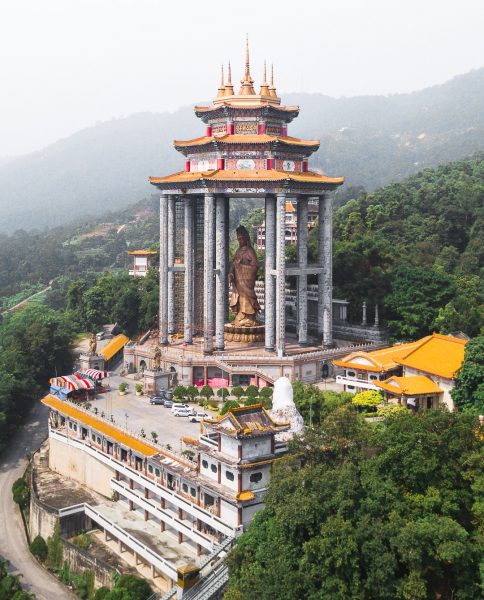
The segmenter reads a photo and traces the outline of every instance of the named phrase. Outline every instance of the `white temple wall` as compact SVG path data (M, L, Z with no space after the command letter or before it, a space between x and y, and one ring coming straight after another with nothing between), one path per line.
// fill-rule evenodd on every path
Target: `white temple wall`
M115 476L115 471L97 460L97 459L82 451L58 440L50 438L49 465L50 469L68 478L72 479L109 498L112 496L112 490L110 486L110 479Z
M269 485L270 477L270 465L264 465L259 468L255 468L250 470L243 470L242 475L242 490L256 490L267 487ZM251 481L251 476L258 475L256 474L260 474L263 476L257 481Z
M231 457L238 458L238 448L240 443L239 440L233 438L228 436L223 435L221 438L221 452Z
M232 505L225 501L226 500L221 499L220 510L220 518L228 525L234 527L238 527L238 511L237 507Z
M260 437L244 440L243 439L242 452L242 458L245 459L250 458L254 458L271 454L271 439L270 435L265 437Z

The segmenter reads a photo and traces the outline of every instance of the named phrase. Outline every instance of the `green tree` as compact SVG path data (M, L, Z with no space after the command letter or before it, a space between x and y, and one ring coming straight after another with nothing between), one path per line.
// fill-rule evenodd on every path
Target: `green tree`
M48 552L47 544L42 536L37 535L31 543L29 547L31 553L35 556L42 561L46 560Z
M245 395L244 389L240 386L236 386L232 388L231 395L237 398L238 400Z
M274 466L264 509L258 513L229 556L229 584L226 600L314 598L341 600L352 598L383 600L428 600L432 598L478 598L480 594L478 526L482 495L482 471L478 463L483 441L476 433L477 420L468 415L437 410L423 411L415 416L406 411L390 416L379 426L370 426L348 405L342 405L326 415L320 427L310 430L291 444L293 452Z
M147 600L153 593L151 588L147 582L143 579L130 574L120 575L117 580L113 589L107 594L100 597L106 600Z
M257 386L253 385L249 385L246 389L245 394L247 397L251 397L255 398L259 396L259 389Z
M209 385L205 385L201 388L200 393L200 395L204 397L208 400L214 396L213 390Z
M193 385L189 385L186 389L186 395L191 399L189 400L193 402L198 395L198 391L197 387Z
M220 411L220 415L224 415L225 414L232 408L237 408L241 405L239 403L233 400L228 400L226 401L225 401Z
M24 478L18 478L12 486L12 493L14 502L19 505L24 510L28 505L30 497L30 490L28 485Z
M383 403L383 396L381 392L374 390L366 390L355 394L352 399L352 404L356 406L368 408L375 408L379 405Z
M52 536L48 537L47 544L48 551L47 562L48 566L54 569L61 569L63 564L63 550L62 541L60 535L60 525L58 519L55 524Z
M217 396L223 399L224 401L230 394L228 388L220 388L217 392Z
M182 400L186 398L187 394L187 391L185 387L181 385L178 386L177 385L173 391L173 396L179 400Z
M462 410L471 410L484 415L484 334L469 341L466 345L463 363L458 375L456 385L450 393L457 407Z

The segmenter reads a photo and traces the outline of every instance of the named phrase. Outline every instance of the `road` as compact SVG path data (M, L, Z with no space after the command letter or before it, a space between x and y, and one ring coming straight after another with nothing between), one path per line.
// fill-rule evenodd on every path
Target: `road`
M2 317L3 316L7 315L8 313L13 312L21 308L25 307L27 303L35 297L45 293L45 292L50 290L53 280L49 281L49 285L40 291L32 295L20 302L14 306L0 313Z
M65 587L52 575L42 568L32 556L29 551L19 510L12 500L11 486L22 475L26 467L25 452L33 452L38 449L41 443L47 435L47 424L48 408L37 402L17 435L11 440L10 447L0 459L0 555L8 560L11 565L11 571L15 574L23 574L22 581L24 589L36 595L37 600L77 599L77 597Z

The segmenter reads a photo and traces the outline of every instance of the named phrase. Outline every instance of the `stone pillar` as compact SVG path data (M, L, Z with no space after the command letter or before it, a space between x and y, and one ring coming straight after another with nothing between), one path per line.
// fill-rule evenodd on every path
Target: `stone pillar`
M307 295L307 275L304 270L307 268L308 218L308 198L299 196L297 202L297 245L298 265L301 271L298 277L297 287L298 327L298 341L301 346L306 346L308 342L307 333L308 304Z
M194 277L194 221L193 217L194 211L194 206L193 201L189 196L185 196L184 201L184 266L185 270L184 277L184 343L191 344L193 340L193 299Z
M226 215L227 205L226 198L221 195L216 197L215 253L216 283L215 292L215 346L216 350L224 350L224 326L226 318L227 308L227 271L226 230L227 222Z
M206 354L211 354L213 349L214 321L213 323L215 295L214 274L214 252L215 230L215 215L214 194L205 194L204 203L204 315L203 338L204 338L203 351Z
M374 326L375 328L379 327L379 308L378 304L375 304L375 311Z
M265 319L265 350L270 351L275 351L275 279L271 272L275 269L275 260L276 252L275 248L276 236L275 228L276 220L276 200L274 196L266 196L265 201L265 286L264 297Z
M168 312L168 334L174 334L176 331L175 316L175 274L172 269L175 261L175 247L176 235L175 231L176 221L175 205L176 199L174 195L170 195L168 198L168 216L167 229L168 242L167 255L167 265L168 271L167 284L168 288L167 292Z
M324 304L323 333L323 343L325 347L331 347L333 343L332 330L332 297L333 293L332 272L332 244L333 240L332 236L333 214L333 199L332 194L327 194L324 199L324 292L324 296L323 300Z
M159 271L160 275L159 314L159 323L160 343L166 345L168 342L168 196L163 194L160 198L160 264Z
M318 334L324 346L328 347L332 345L332 197L328 195L319 197L318 224L318 266L322 268L322 273L318 274Z
M365 326L367 325L367 305L366 301L363 301L362 308L362 325Z
M225 256L226 274L228 274L228 267L230 260L229 251L230 253L230 240L229 217L229 198L224 196L225 202ZM225 303L225 322L228 322L230 309L229 306L228 298L226 298ZM226 290L228 296L228 281Z
M285 353L285 208L286 198L285 193L278 193L276 203L276 269L277 273L276 280L276 351L278 357L283 357Z

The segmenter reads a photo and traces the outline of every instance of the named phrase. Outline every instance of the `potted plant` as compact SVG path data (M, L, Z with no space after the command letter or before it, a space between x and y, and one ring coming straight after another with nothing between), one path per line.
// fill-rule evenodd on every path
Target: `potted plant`
M141 396L143 392L143 386L141 383L137 383L136 385L135 383L135 390L136 396Z
M120 383L118 388L119 392L119 395L123 396L124 394L125 396L128 387L126 383L122 382L124 383Z

